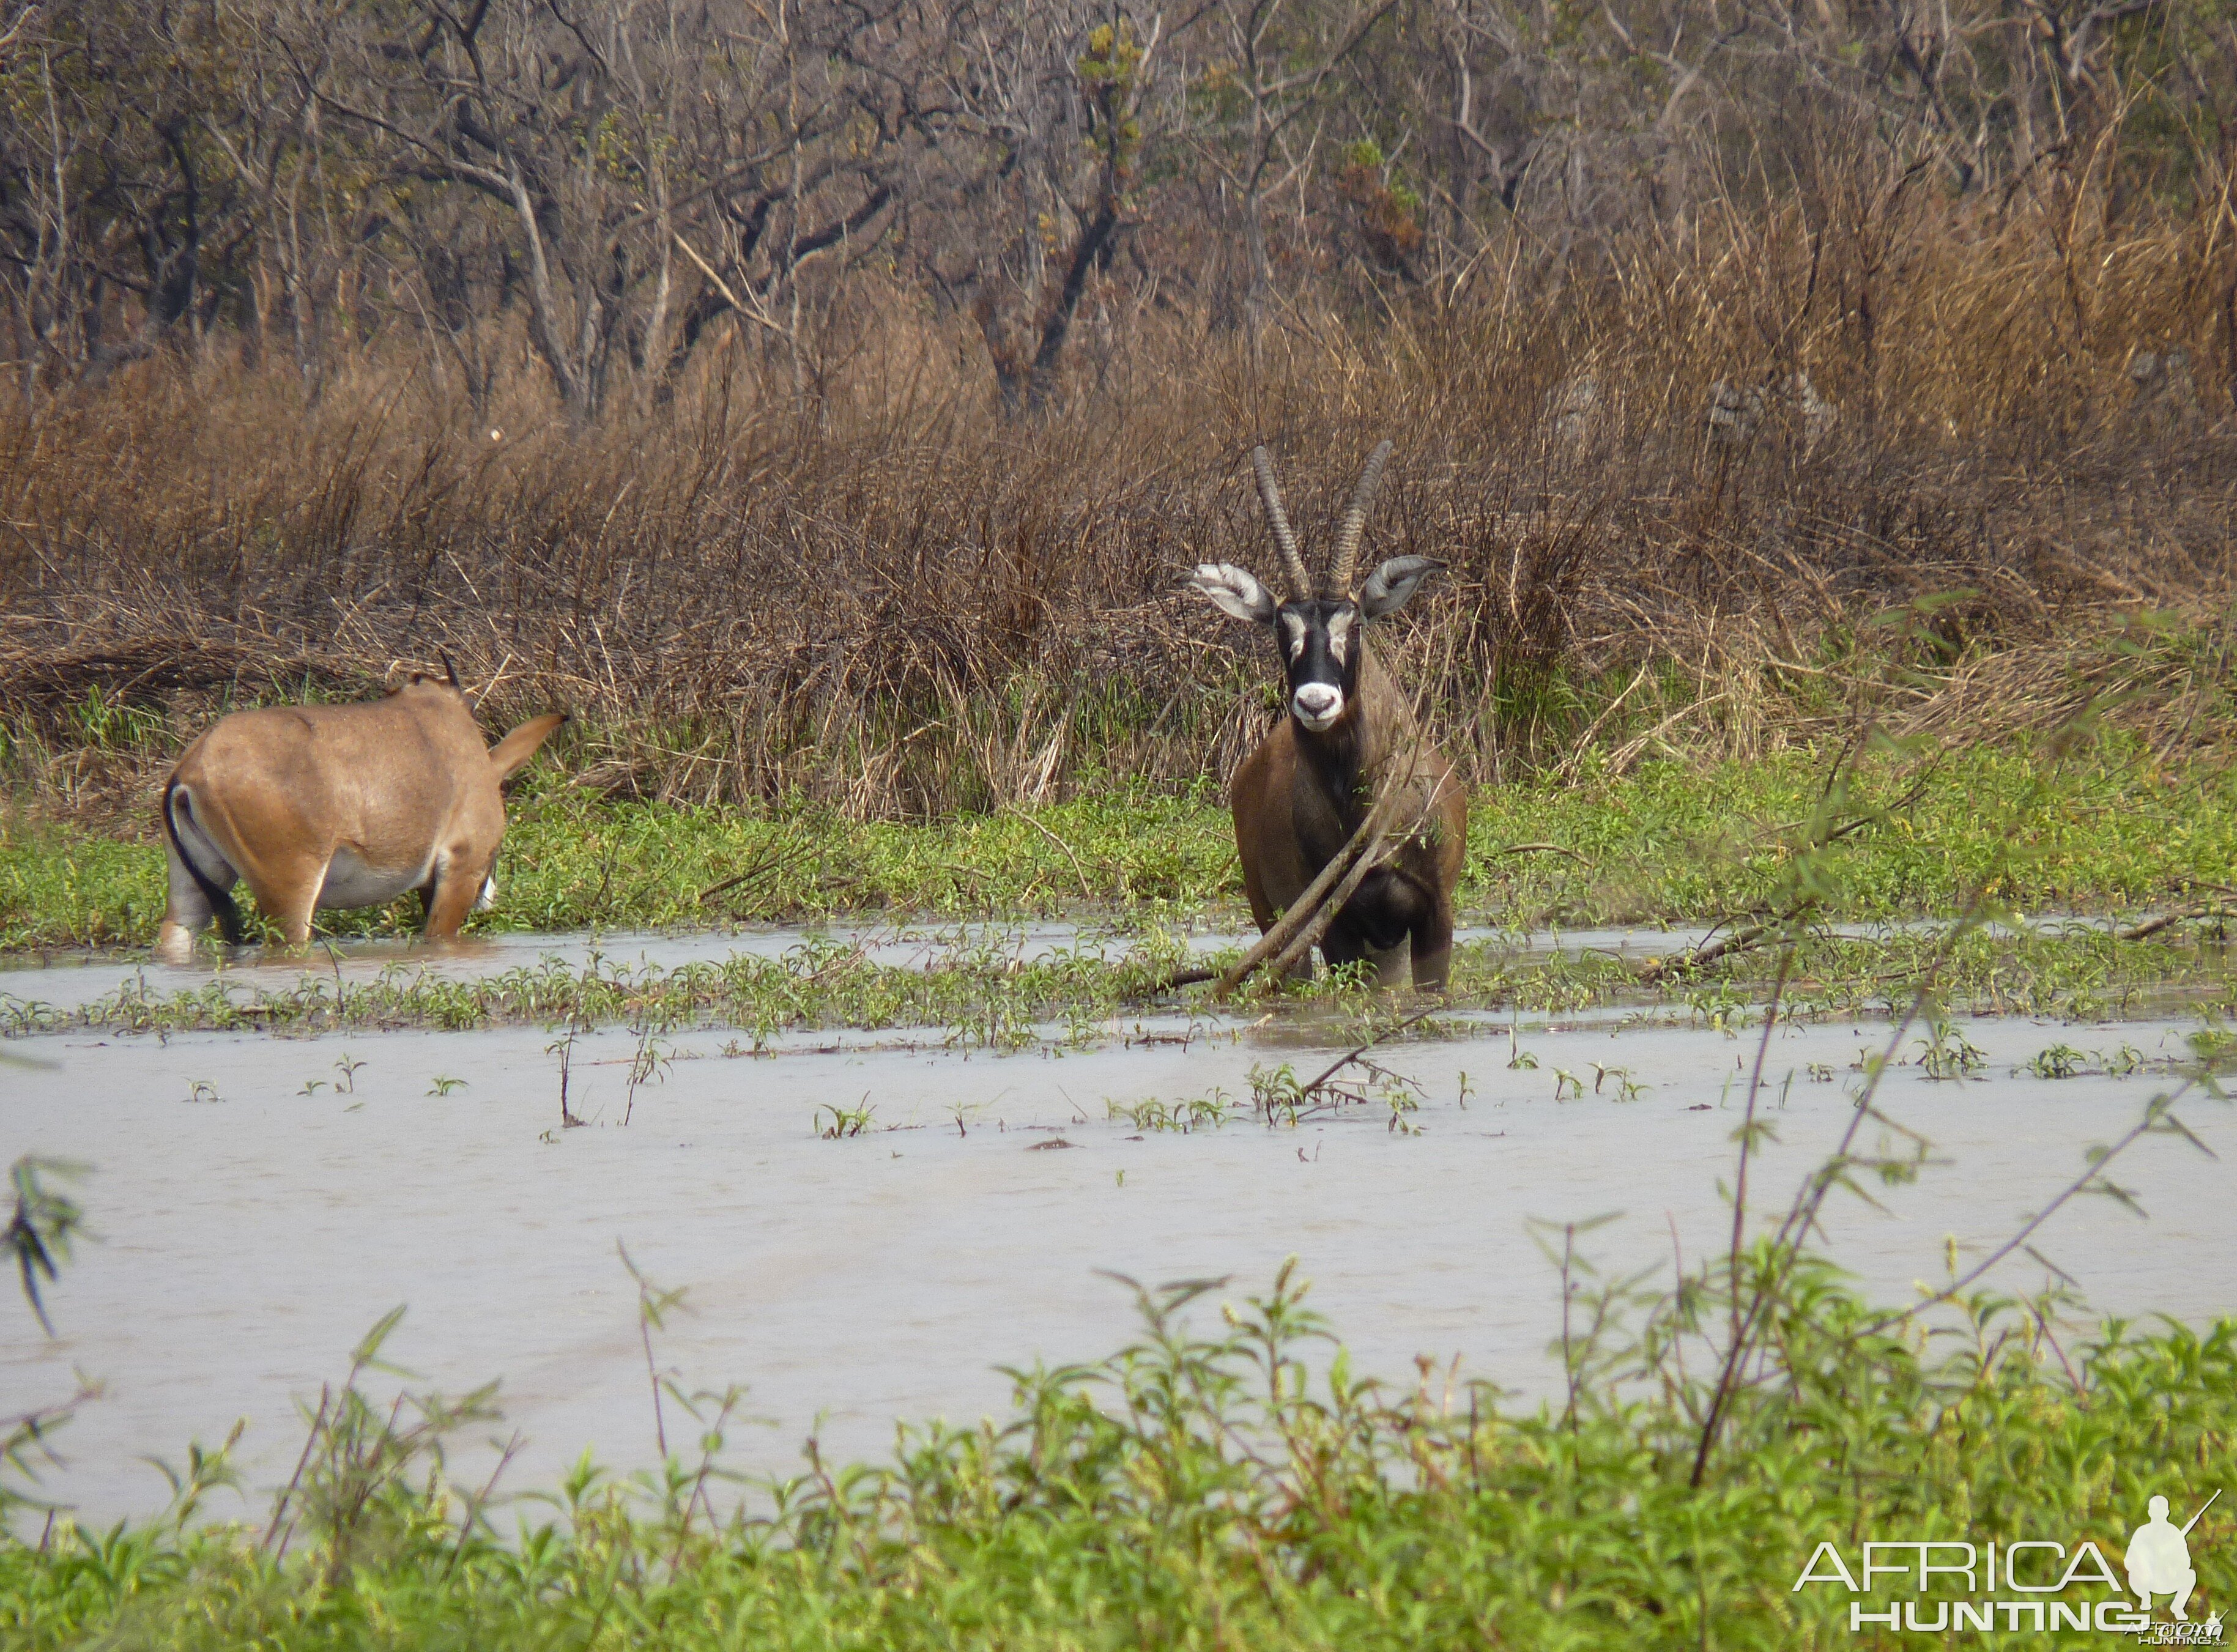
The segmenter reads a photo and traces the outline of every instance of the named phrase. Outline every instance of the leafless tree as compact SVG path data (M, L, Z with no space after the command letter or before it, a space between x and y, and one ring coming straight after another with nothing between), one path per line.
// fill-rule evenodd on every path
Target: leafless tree
M1223 195L1241 233L1249 276L1242 312L1253 338L1264 330L1275 288L1266 222L1273 197L1299 187L1319 157L1320 122L1337 69L1396 4L1395 0L1323 8L1298 0L1219 0L1217 15L1226 55L1205 76L1204 89L1211 115L1196 135L1198 151L1220 180Z
M0 11L0 298L18 385L30 400L160 348L274 351L315 390L337 354L402 326L485 407L500 352L525 334L570 419L596 420L623 386L639 401L663 397L713 335L736 328L808 391L861 275L970 319L1004 406L1028 417L1060 392L1082 325L1170 292L1192 293L1199 321L1264 328L1289 271L1348 302L1343 271L1450 297L1492 253L1539 260L1556 283L1610 237L1647 220L1676 233L1717 202L1807 189L1823 156L1869 155L1872 178L1930 177L1993 204L2097 178L2110 211L2137 194L2210 195L2236 170L2221 133L2237 128L2237 49L2214 17L2167 0L1623 0L1565 10L1526 0L8 0Z

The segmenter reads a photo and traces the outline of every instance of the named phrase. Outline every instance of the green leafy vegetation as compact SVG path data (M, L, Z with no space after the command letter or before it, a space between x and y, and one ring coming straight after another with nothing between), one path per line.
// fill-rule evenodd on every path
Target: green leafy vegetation
M722 1432L748 1396L670 1393L702 1436L658 1470L620 1479L584 1461L552 1497L506 1503L444 1473L445 1442L494 1418L495 1392L394 1406L371 1385L383 1322L314 1424L301 1471L266 1520L214 1520L233 1478L221 1452L196 1452L165 1518L102 1530L63 1522L0 1549L0 1639L23 1652L95 1644L168 1649L547 1648L1843 1648L1898 1643L1851 1631L1845 1589L1792 1586L1819 1543L1933 1536L2095 1541L2114 1562L2149 1495L2204 1486L2237 1450L2237 1322L2135 1333L2115 1323L2084 1346L2061 1346L2024 1305L1976 1293L1937 1330L1870 1308L1820 1260L1783 1268L1759 1369L1722 1405L1706 1464L1697 1470L1718 1367L1684 1365L1723 1304L1676 1294L1622 1332L1621 1301L1574 1253L1565 1270L1578 1298L1562 1394L1534 1411L1425 1369L1419 1382L1386 1386L1356 1372L1289 1274L1202 1327L1220 1285L1141 1291L1145 1329L1135 1343L1094 1366L1020 1372L1013 1415L982 1430L932 1426L907 1433L890 1464L841 1466L813 1457L789 1485L742 1493L721 1467ZM2237 1590L2237 1518L2217 1507L2192 1534L2199 1617ZM1772 1261L1756 1251L1732 1280L1745 1293Z
M480 931L688 927L859 914L1009 918L1090 911L1137 927L1207 916L1244 923L1231 824L1217 793L1114 790L1074 802L912 824L857 822L812 809L785 813L590 800L542 774L512 806L495 909L472 920ZM2161 765L2142 747L2111 736L2049 776L2025 745L1971 747L1932 762L1878 758L1859 767L1855 799L1884 817L1830 845L1817 862L1818 915L1828 920L1874 921L1954 914L1993 866L1992 898L2019 910L2111 911L2147 906L2237 879L2237 778L2203 760ZM1610 777L1587 760L1575 779L1478 789L1462 904L1464 919L1508 927L1700 922L1769 908L1824 785L1822 760L1798 750L1743 763L1655 762ZM0 819L0 948L148 944L165 904L161 847ZM410 933L419 923L415 897L379 910L322 913L325 932L348 937Z

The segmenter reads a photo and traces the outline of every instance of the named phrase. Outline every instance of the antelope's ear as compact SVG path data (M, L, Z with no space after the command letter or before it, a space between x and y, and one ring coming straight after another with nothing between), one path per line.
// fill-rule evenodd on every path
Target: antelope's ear
M1372 620L1398 610L1409 602L1423 581L1431 574L1446 567L1446 563L1435 559L1410 556L1389 559L1377 567L1361 588L1356 601L1363 619Z
M571 720L566 713L551 713L534 717L507 734L488 754L496 780L501 783L525 764L552 732Z
M1278 605L1257 579L1246 570L1227 563L1198 564L1188 577L1188 582L1225 613L1237 619L1263 625L1274 624Z

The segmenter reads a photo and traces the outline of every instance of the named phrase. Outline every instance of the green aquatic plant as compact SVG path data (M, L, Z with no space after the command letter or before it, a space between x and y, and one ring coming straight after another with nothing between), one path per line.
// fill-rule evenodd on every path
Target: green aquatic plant
M1930 1078L1940 1081L1976 1077L1987 1062L1986 1053L1973 1043L1947 1014L1933 1014L1929 1017L1927 1034L1917 1041L1920 1050L1918 1064Z
M551 958L467 977L399 960L341 990L329 974L226 976L165 992L138 980L69 1010L0 994L0 1039L80 1030L164 1035L196 1030L308 1034L412 1027L450 1031L503 1025L659 1027L662 1039L691 1028L736 1029L742 1049L768 1052L789 1035L844 1027L900 1034L924 1030L954 1046L1005 1050L1122 1040L1145 1014L1204 1015L1191 990L1158 995L1179 952L1147 944L1112 960L1085 950L1027 960L978 944L927 944L914 964L884 964L854 948L803 945L776 959L747 955L665 968L596 958L577 966ZM1778 1013L1788 1020L1882 1017L1899 1010L1930 968L1950 1011L2097 1020L2159 1016L2237 1002L2237 958L2219 949L2123 940L2101 931L2009 933L1942 928L1868 936L1804 934L1792 949L1745 953L1714 966L1715 978L1648 986L1627 960L1609 953L1528 951L1497 937L1457 948L1450 1007L1561 1015L1610 1005L1698 1022L1737 1036L1758 1021L1789 956ZM1372 990L1326 978L1282 999L1278 1013L1336 1011L1365 1026L1384 1001ZM336 1063L335 1087L347 1094L356 1075ZM1510 1059L1528 1067L1537 1057L1511 1041Z
M1200 1129L1219 1128L1236 1116L1237 1109L1232 1100L1224 1089L1216 1089L1204 1096L1184 1098L1170 1103L1154 1096L1133 1102L1106 1100L1106 1116L1114 1120L1123 1119L1138 1130L1151 1133L1190 1133Z
M2068 1078L2089 1070L2089 1056L2086 1053L2060 1041L2046 1047L2026 1063L2024 1070L2039 1077L2052 1079Z
M819 1105L814 1115L813 1123L818 1135L824 1139L832 1140L857 1136L868 1131L874 1122L875 1110L865 1096L861 1103L848 1109L831 1102Z

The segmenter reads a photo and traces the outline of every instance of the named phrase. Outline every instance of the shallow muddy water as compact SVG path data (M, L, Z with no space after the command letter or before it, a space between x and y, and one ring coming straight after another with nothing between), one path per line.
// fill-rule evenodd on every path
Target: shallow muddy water
M322 943L306 959L247 948L222 965L166 966L150 964L144 952L59 951L49 954L0 954L0 999L71 1011L126 988L160 995L197 989L221 979L239 995L290 988L307 971L355 984L398 970L462 979L488 977L552 960L578 971L595 958L609 968L668 970L741 956L779 959L808 944L860 949L868 962L892 968L919 968L960 948L991 951L1026 964L1077 953L1117 961L1140 944L1139 930L1091 922L902 923L775 926L728 931L507 933L474 937L435 951L404 939ZM1460 945L1495 943L1521 958L1596 952L1633 959L1670 955L1700 944L1714 932L1707 925L1645 928L1603 927L1526 931L1462 925L1455 933ZM1246 946L1257 934L1217 927L1191 926L1168 931L1197 955ZM1938 920L1911 923L1831 925L1824 932L1851 938L1946 928ZM2113 919L2051 914L2027 926L2042 934L2103 929Z
M787 1473L811 1431L839 1458L882 1456L896 1418L1002 1417L1009 1386L994 1366L1098 1358L1134 1330L1129 1297L1105 1270L1149 1281L1224 1275L1231 1297L1263 1290L1292 1253L1363 1368L1404 1380L1424 1353L1532 1396L1553 1387L1561 1288L1529 1227L1621 1213L1580 1242L1607 1268L1645 1267L1729 1242L1728 1175L1755 1037L1626 1024L1614 1016L1389 1048L1386 1064L1420 1083L1419 1110L1398 1116L1382 1100L1273 1129L1248 1116L1252 1065L1325 1066L1312 1024L1127 1021L1092 1050L993 1056L860 1037L796 1042L765 1056L724 1055L728 1034L679 1035L663 1077L628 1093L634 1037L619 1029L576 1040L568 1099L583 1128L562 1128L551 1034L538 1029L318 1037L38 1037L10 1044L53 1069L0 1068L0 1147L94 1165L77 1191L98 1234L49 1293L60 1339L44 1342L19 1304L0 1305L0 1410L61 1396L76 1367L107 1387L59 1440L69 1464L48 1486L100 1517L158 1507L163 1487L141 1455L172 1458L248 1418L241 1454L253 1488L284 1480L302 1440L291 1403L341 1372L351 1345L390 1306L410 1305L388 1355L447 1392L498 1377L508 1422L531 1438L508 1484L548 1485L584 1446L621 1469L656 1456L633 1284L615 1253L619 1241L652 1280L690 1292L655 1350L690 1387L743 1383L761 1428L733 1429L735 1466ZM2013 1069L2052 1045L2175 1056L2184 1026L1966 1021L1983 1077L1939 1083L1905 1066L1883 1088L1882 1106L1933 1140L1937 1160L1916 1185L1876 1190L1885 1209L1835 1196L1831 1248L1884 1301L1943 1276L1944 1235L1974 1255L2012 1232L2170 1082L2161 1073L2043 1079ZM2121 1164L2149 1219L2095 1198L2065 1208L2034 1241L2103 1310L2200 1320L2237 1308L2236 1131L2228 1108L2201 1100L2181 1115L2221 1162L2168 1136L2148 1137ZM1885 1041L1884 1026L1782 1028L1772 1042L1765 1106L1779 1137L1752 1172L1759 1199L1782 1203L1851 1117L1852 1062ZM1158 1131L1151 1110L1225 1094L1239 1115L1222 1128ZM2023 1257L1998 1276L2009 1290L2040 1287L2043 1267ZM834 1110L868 1109L862 1134L825 1140ZM496 949L515 963L555 949L539 937Z

